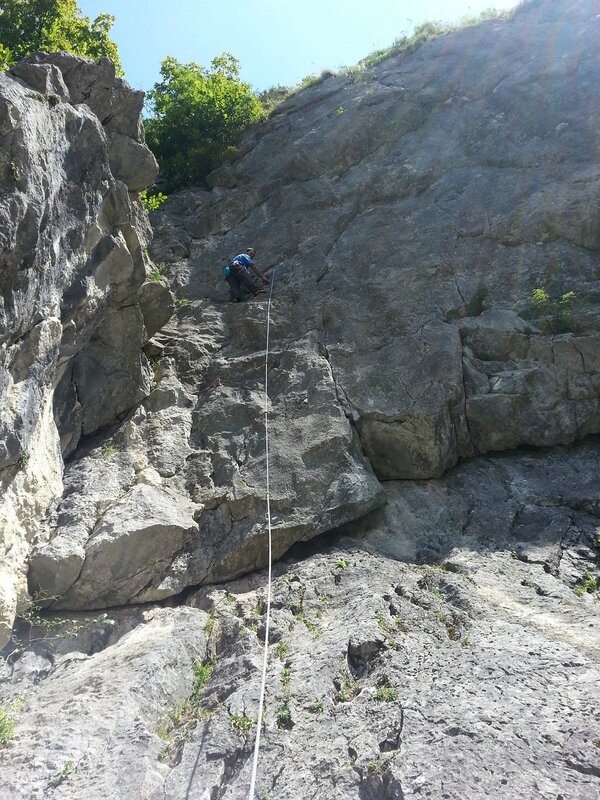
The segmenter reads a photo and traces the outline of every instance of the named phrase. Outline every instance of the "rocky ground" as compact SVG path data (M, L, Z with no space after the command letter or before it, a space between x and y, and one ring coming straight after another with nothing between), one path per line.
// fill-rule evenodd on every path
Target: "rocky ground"
M581 576L597 567L600 445L594 442L571 451L532 452L476 460L455 469L440 481L386 483L386 507L309 549L294 551L275 568L269 671L257 798L382 798L597 798L600 785L599 677L600 605ZM94 616L68 615L63 638L56 614L20 627L20 646L8 659L1 691L14 707L15 737L3 755L3 798L211 798L246 798L259 688L265 613L265 572L193 593L174 606L120 609Z

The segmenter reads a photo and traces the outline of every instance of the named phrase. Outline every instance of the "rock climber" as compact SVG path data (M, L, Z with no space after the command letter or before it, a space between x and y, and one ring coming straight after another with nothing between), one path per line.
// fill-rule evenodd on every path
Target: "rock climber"
M250 247L243 253L235 256L232 260L224 269L225 278L229 284L230 302L237 303L241 301L241 288L243 287L253 296L257 296L261 291L263 286L269 284L269 280L256 265L254 260L256 253L254 247Z

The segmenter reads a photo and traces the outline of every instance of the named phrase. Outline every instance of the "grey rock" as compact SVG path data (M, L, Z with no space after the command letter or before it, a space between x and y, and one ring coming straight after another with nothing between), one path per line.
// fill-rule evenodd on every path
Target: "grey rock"
M10 797L208 798L247 798L266 629L265 382L268 377L269 469L274 568L266 706L258 779L258 797L378 800L427 796L452 800L598 798L600 774L597 722L599 664L598 471L598 431L599 376L596 191L598 48L597 0L536 2L522 5L512 18L469 28L382 63L366 75L334 77L292 98L240 144L240 157L212 174L209 189L176 194L153 216L159 233L152 252L176 295L188 299L146 346L152 365L140 355L151 315L138 293L146 272L148 232L140 207L119 179L98 202L98 217L85 236L85 279L62 293L60 325L36 317L35 282L29 288L32 325L21 321L0 385L12 402L2 488L33 536L9 542L12 561L30 559L29 590L46 596L42 621L23 611L6 651L1 703L15 716L15 737L1 755L0 782ZM56 58L73 101L93 141L106 144L108 130L143 142L133 123L137 99L111 80L109 64L80 64L67 55ZM277 266L270 320L270 356L265 365L267 299L228 305L220 267L234 252L256 244L262 267ZM572 289L580 302L570 333L550 335L528 301L539 286L558 296ZM51 404L13 394L29 374L34 387L54 386L60 426L51 427ZM2 130L17 132L27 108L10 95L0 110ZM41 426L46 433L19 470L19 435ZM70 453L62 488L47 462L58 463L59 432ZM17 605L12 564L0 574L7 609ZM28 236L38 225L17 198L12 209ZM90 279L107 292L98 301L84 292ZM56 498L42 524L41 498ZM124 105L103 116L109 98Z
M318 546L275 565L265 713L258 764L257 797L274 792L284 800L308 796L326 799L445 796L453 800L505 799L508 793L524 799L570 797L595 800L600 784L600 765L595 710L599 702L600 612L591 594L573 592L585 571L600 576L594 547L600 504L597 476L600 458L598 441L565 452L564 448L474 459L436 480L386 483L387 505ZM49 780L71 759L75 768L60 786L61 797L124 798L247 798L261 679L267 573L256 572L240 580L204 589L187 596L188 608L115 611L112 633L101 619L89 621L75 637L44 639L34 647L27 645L27 631L0 686L6 701L19 693L25 704L15 717L15 738L3 754L0 773L7 797L41 797ZM193 664L210 660L214 667L207 680L193 692Z
M158 165L155 158L145 145L136 141L129 136L112 131L109 135L109 161L112 173L118 179L123 181L131 192L138 192L153 184L158 172Z
M165 765L157 759L165 745L155 733L168 721L171 711L191 693L194 679L193 665L209 657L204 626L208 615L199 610L188 608L172 610L150 610L141 615L115 616L116 628L106 643L97 633L86 650L85 622L79 623L85 630L77 636L73 651L46 659L40 653L37 665L29 665L29 672L16 668L14 688L26 694L25 707L19 714L15 738L7 752L10 774L4 772L0 794L2 800L45 798L49 796L76 797L89 792L89 769L94 772L95 791L103 797L136 796L154 797L164 782ZM46 653L59 643L46 642ZM43 681L39 683L41 665Z
M85 608L161 599L179 593L189 586L236 576L265 563L265 464L262 434L264 398L258 385L250 389L256 374L256 360L239 359L230 367L237 390L225 393L208 378L199 399L178 380L167 358L162 358L156 372L157 385L138 410L105 447L106 460L99 447L68 465L65 472L66 496L56 504L46 535L51 541L37 548L31 559L30 585L53 599L52 605L61 608ZM309 361L301 348L274 354L279 362L270 379L281 386L284 401L272 407L271 433L274 443L271 454L271 495L275 558L299 540L308 539L363 515L383 501L383 492L358 447L357 437L341 409L336 410L336 394L329 366L316 347ZM186 528L187 535L171 546L162 533L153 541L139 521L131 531L123 516L123 492L127 497L147 483L160 485L174 506L190 509L198 523ZM290 485L284 465L293 458L309 467L302 480ZM75 559L85 564L72 589L65 595L65 575L72 576ZM132 517L153 524L153 508L132 512ZM96 534L114 514L110 537L101 536L95 545ZM130 551L131 534L143 539ZM145 551L140 562L134 554L139 547ZM127 561L136 561L132 568L123 564L125 548ZM110 480L106 482L107 461L111 466ZM100 582L92 576L103 573ZM129 570L127 580L120 572Z
M58 99L69 102L69 91L64 81L62 73L56 65L51 63L43 64L29 63L20 61L11 69L11 73L22 80L32 88L44 95L54 96Z
M574 361L553 363L553 335L542 333L530 302L533 289L543 287L554 297L574 291L573 333L594 340L598 327L598 227L594 215L600 175L594 160L580 155L593 152L598 121L592 93L600 67L593 42L597 7L593 0L577 4L564 1L561 14L547 17L530 3L506 21L492 21L430 41L412 55L396 55L362 74L333 77L287 100L263 127L250 133L240 146L240 157L212 173L209 190L189 190L171 198L153 218L157 233L153 252L167 263L173 287L183 287L188 298L215 302L225 297L218 266L241 247L256 244L262 268L277 268L273 319L286 318L274 335L297 341L316 329L327 350L340 400L358 430L363 450L382 479L437 477L465 456L524 445L567 444L598 430L598 372ZM572 34L560 35L566 23Z
M105 323L91 340L83 352L79 354L74 365L73 380L77 388L77 395L83 407L82 433L89 434L110 423L121 413L142 400L150 392L150 377L146 360L140 348L141 338L136 342L137 347L124 348L123 344L132 331L142 332L143 318L139 305L113 310L106 315Z
M438 478L462 459L521 446L568 445L600 430L597 312L582 316L591 327L583 333L544 334L530 306L531 290L542 285L554 294L572 289L583 305L598 298L596 251L581 248L581 239L554 235L529 211L524 224L518 210L536 207L542 188L546 210L556 197L553 220L567 214L566 196L577 204L597 182L597 170L580 155L592 151L597 121L590 93L600 65L589 29L590 3L568 8L571 37L558 37L562 48L550 65L546 56L563 25L555 16L542 24L533 7L524 8L511 20L486 23L428 43L411 56L390 58L359 79L338 76L292 98L240 145L240 158L210 176L211 189L189 190L172 196L152 217L157 233L150 251L176 294L189 300L154 338L161 356L153 368L156 389L113 439L132 470L123 479L129 492L144 469L184 503L201 505L197 531L169 566L162 561L144 587L132 589L126 602L150 601L182 592L188 586L231 579L265 565L264 357L267 297L239 306L228 305L220 265L244 246L257 244L262 268L277 267L270 316L269 402L271 498L276 559L293 546L361 517L383 503L380 480ZM128 405L113 402L113 362L102 347L97 361L86 361L80 374L88 411L79 411L71 394L68 417L89 434ZM167 294L144 286L142 307L149 336L155 326L148 294ZM556 136L556 125L578 118L576 141ZM84 455L69 467L70 476L93 469L98 460ZM72 535L53 521L47 532L49 539ZM510 92L523 99L523 113L516 113L508 101ZM525 68L516 56L526 45L532 56ZM123 371L136 376L136 353ZM575 73L573 51L586 53ZM69 550L57 551L56 573ZM559 99L541 115L547 96ZM71 508L67 498L56 507Z
M85 560L74 585L54 605L66 607L92 608L123 604L144 587L150 578L169 564L197 528L194 518L196 507L189 503L186 507L162 488L143 484L133 487L124 498L110 508L96 525L85 547ZM43 586L54 597L53 586L44 581ZM34 560L30 574L35 581L36 569Z
M158 281L147 281L141 288L139 292L139 301L144 320L146 335L149 339L167 323L172 316L175 308L172 294L165 283Z
M150 391L150 370L141 349L146 337L137 293L145 278L144 252L150 233L141 205L119 178L124 177L134 188L152 179L155 161L143 143L140 119L142 96L114 77L114 67L107 59L95 64L65 53L50 55L37 53L18 63L10 72L0 75L0 184L0 297L0 552L3 564L0 574L0 641L5 642L18 606L26 602L26 561L32 540L43 543L42 520L49 506L62 492L63 455L72 455L81 436L92 434L141 401ZM126 138L136 155L117 177L110 170L127 148ZM78 543L58 551L77 551ZM115 151L112 163L108 151Z
M517 329L498 331L483 321L478 325L472 320L467 328L461 327L465 365L466 419L472 441L477 451L509 449L524 444L543 446L559 443L568 444L589 434L600 432L600 381L597 373L583 357L581 348L588 353L600 351L600 338L597 334L580 337L565 335L552 338L518 333Z
M101 58L96 62L86 60L66 52L49 54L40 52L27 57L20 63L38 65L52 64L58 67L69 90L71 102L75 105L85 103L106 128L143 143L143 130L141 122L141 115L144 99L144 92L134 90L123 80L115 77L115 66L109 58Z

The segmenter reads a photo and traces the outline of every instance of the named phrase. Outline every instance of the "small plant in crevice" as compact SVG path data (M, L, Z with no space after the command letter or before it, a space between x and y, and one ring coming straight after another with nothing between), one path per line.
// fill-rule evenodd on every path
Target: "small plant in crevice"
M75 766L73 760L68 760L65 764L62 769L56 772L50 779L48 783L48 787L56 788L69 778L71 774L75 771Z
M9 167L13 180L16 182L20 181L23 175L21 167L17 163L10 161Z
M303 618L302 621L309 632L313 637L317 638L321 636L322 632L317 623L312 620L308 618Z
M193 667L194 675L194 682L192 692L193 696L196 697L201 693L212 676L214 669L214 663L209 660L199 663L195 663Z
M577 585L573 589L574 593L579 597L581 597L588 593L592 594L600 589L598 579L593 576L590 572L586 570L582 574Z
M229 714L229 723L235 732L246 738L248 734L255 722L251 718L244 714L239 715L235 714Z
M535 288L532 293L529 305L529 314L535 320L542 331L549 334L560 334L578 330L585 326L585 315L580 301L574 291L569 291L557 296L551 296L545 288Z
M0 748L4 747L10 742L14 735L14 720L10 711L0 706Z
M437 599L443 602L447 601L447 596L443 589L437 586L432 586L428 588L431 594Z
M317 714L321 713L324 709L324 699L320 699L315 701L308 706L308 710L310 713Z
M277 728L290 730L293 726L293 725L289 703L290 698L286 694L277 707L275 716L276 718Z
M345 703L349 702L357 696L360 692L360 687L358 681L349 674L347 670L342 670L338 676L334 680L334 687L336 691L335 699L337 703Z
M23 451L19 456L17 460L16 465L18 470L24 470L27 466L30 460L31 456L29 452Z
M191 736L199 721L208 721L212 715L212 711L203 707L202 702L204 691L214 671L214 662L208 658L201 662L193 663L193 681L191 695L181 703L173 708L166 718L157 727L155 732L167 745L159 754L158 759L172 764L175 757L185 743L191 740Z
M390 620L383 611L378 611L375 616L378 624L380 628L385 635L385 644L389 647L394 649L398 646L393 634L397 634L399 632L406 632L406 626L398 613L394 614Z
M112 443L108 443L102 448L101 455L101 459L105 461L111 460L115 456L118 451L116 446Z
M368 774L374 776L381 776L388 771L389 767L389 760L379 760L373 759L368 762L366 766Z
M435 612L436 619L446 628L447 635L450 640L457 641L463 639L462 635L460 623L454 615L448 615L442 612Z
M204 631L210 636L215 628L216 620L215 612L213 610L209 616L204 626Z
M288 662L283 669L281 679L283 694L282 699L276 709L275 715L278 728L290 730L293 726L290 705L290 701L291 697L290 692L291 668Z
M377 689L375 693L375 700L378 702L383 702L387 703L397 700L397 692L394 688L390 687L382 686Z
M291 589L291 596L288 600L286 606L296 618L296 619L301 620L303 614L304 600L306 592L306 586L300 585L297 590Z
M267 603L261 598L257 600L254 610L254 613L259 616L263 616L266 612L267 608Z
M385 634L389 634L393 632L393 628L391 623L387 619L383 611L378 611L375 616L378 624L380 628Z
M445 623L448 636L449 639L453 641L457 641L461 639L461 633L460 628L455 619L450 620L446 620L446 623Z
M288 651L288 646L286 642L281 641L276 644L275 651L276 655L279 660L283 661Z
M166 195L160 191L150 194L148 193L152 191L147 189L140 192L139 195L140 200L148 212L157 211L163 203L168 199Z

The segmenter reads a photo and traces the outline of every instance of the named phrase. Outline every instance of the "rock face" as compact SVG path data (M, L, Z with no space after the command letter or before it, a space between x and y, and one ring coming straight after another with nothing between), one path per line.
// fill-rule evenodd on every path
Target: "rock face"
M258 246L263 268L275 267L269 369L274 558L294 544L355 520L383 502L379 480L437 478L461 459L515 447L565 445L600 431L600 360L597 220L591 211L600 183L594 148L600 121L594 95L600 60L593 42L599 25L594 2L561 5L561 14L532 2L509 20L490 22L429 42L412 55L392 57L366 73L331 78L285 102L266 125L249 134L240 147L241 157L210 175L211 189L186 191L170 199L152 219L157 232L150 252L178 296L177 319L152 339L159 361L156 389L111 441L97 442L69 465L64 479L79 490L67 492L49 517L41 544L31 558L30 588L50 595L56 608L90 608L162 599L195 585L233 578L265 564L264 354L267 298L237 308L229 304L219 265L251 242ZM153 571L120 562L131 528L116 526L111 546L101 548L106 510L127 506L148 471L174 504L190 509L197 526L147 550ZM87 398L103 394L93 376L114 367L101 342L80 369ZM161 324L150 287L143 296L151 331ZM89 582L88 556L106 580ZM531 302L536 287L548 292L547 306ZM105 447L111 455L111 481L105 482ZM88 427L95 430L102 421L90 412ZM135 536L143 538L146 522L141 519ZM526 66L515 56L527 46ZM571 36L561 36L566 16Z
M332 78L284 103L266 126L243 144L244 157L211 175L212 190L188 192L167 204L157 223L156 257L175 263L176 280L190 298L223 297L217 265L247 242L257 244L262 266L277 267L276 308L287 320L275 333L295 341L315 329L329 360L340 400L376 473L384 479L438 477L461 457L528 444L568 443L598 430L598 329L599 173L596 155L598 120L594 86L600 68L594 42L599 26L597 2L528 5L509 22L489 22L430 42L412 56L391 58L368 73ZM555 299L572 290L576 295L568 332L556 337L530 307L533 289L544 288ZM235 338L243 336L239 321L227 318ZM567 19L570 36L560 34Z
M268 123L242 143L243 157L211 175L212 189L186 192L172 198L155 218L157 233L152 252L181 296L177 323L158 334L163 367L178 388L159 388L115 442L127 471L105 503L117 503L148 466L158 472L166 491L196 505L198 527L172 555L171 565L157 552L155 573L141 589L134 581L125 599L120 585L102 587L102 604L161 599L191 585L231 578L264 563L264 442L261 427L266 300L239 309L228 305L218 265L249 242L260 243L264 266L276 266L270 368L275 557L293 544L355 519L381 503L382 494L372 471L383 480L439 477L461 457L522 446L567 444L599 431L598 249L590 201L600 184L593 153L598 121L593 94L600 63L592 43L598 23L593 2L564 7L573 36L561 37L564 16L532 3L509 21L487 23L431 42L411 56L391 58L366 75L332 78L286 102ZM58 508L46 538L63 543L44 546L32 559L31 585L62 597L65 573L74 578L68 597L54 603L95 607L99 601L61 561L85 558L106 505L91 519L72 521L70 496ZM560 324L572 330L554 334L552 314L531 304L533 289L545 288L555 306L570 291L576 296ZM73 475L99 461L98 449L72 465ZM514 66L525 41L529 52L527 67ZM97 490L95 477L84 491L87 506ZM168 467L160 439L170 441ZM135 440L137 456L132 460L127 447ZM119 546L103 553L118 560ZM73 526L86 532L71 536Z
M39 535L40 521L49 505L62 491L62 458L72 453L81 438L112 422L149 393L151 371L140 348L147 338L137 292L147 276L143 252L150 238L146 218L135 192L153 181L157 170L155 159L144 144L140 115L143 96L115 77L113 64L106 58L95 64L64 54L35 54L0 76L0 338L0 528L3 534L0 584L0 636L4 642L10 630L19 596L25 596L24 565L31 540Z
M46 149L30 151L44 168L1 195L14 244L4 250L6 365L3 380L4 504L10 523L6 575L14 577L29 552L29 592L39 603L17 619L0 680L0 710L14 720L14 736L0 754L0 798L233 799L247 797L261 674L266 602L265 414L268 410L270 498L275 566L266 713L256 797L399 800L408 798L594 800L600 795L599 698L600 339L598 109L600 1L530 0L509 17L447 35L365 71L330 78L291 98L240 144L240 157L209 176L210 187L173 195L153 218L155 275L143 285L148 235L135 193L152 171L139 126L139 97L110 76L110 68L63 56L35 56L1 79L9 100L0 115L8 151L33 125ZM220 266L247 245L257 246L261 268L275 268L273 297L230 305ZM45 224L31 215L44 196ZM90 130L67 146L71 130Z

